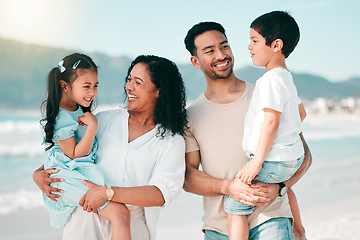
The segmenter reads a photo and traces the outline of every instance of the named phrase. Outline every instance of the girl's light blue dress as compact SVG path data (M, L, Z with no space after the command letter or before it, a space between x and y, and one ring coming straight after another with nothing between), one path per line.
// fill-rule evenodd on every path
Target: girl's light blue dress
M75 136L77 142L79 142L83 136L86 130L86 126L80 126L77 121L79 116L83 114L82 110L79 106L78 110L72 112L61 108L55 122L53 140L55 144L52 148L45 152L44 165L44 169L54 168L59 169L59 172L51 175L51 177L58 178L63 178L64 182L59 182L51 183L51 186L64 190L64 193L59 193L62 197L61 199L57 198L58 202L51 200L43 193L45 204L50 214L50 222L53 227L59 228L65 225L69 219L74 209L79 206L79 201L89 188L87 186L81 183L81 179L88 180L96 184L104 186L105 184L104 178L99 168L95 165L96 161L96 152L98 147L96 138L95 138L91 152L88 156L77 158L72 160L65 155L57 143L57 140L64 140L69 138ZM109 203L107 202L99 208L99 210L105 207Z

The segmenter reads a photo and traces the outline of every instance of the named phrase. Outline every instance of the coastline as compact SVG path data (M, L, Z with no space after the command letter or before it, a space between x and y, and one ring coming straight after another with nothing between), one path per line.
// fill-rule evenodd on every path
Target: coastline
M309 112L307 113L307 117L305 118L304 123L309 122L320 120L323 120L331 122L342 121L356 121L360 122L360 110L359 110L349 113L351 112L337 112L337 111L326 113L319 113Z

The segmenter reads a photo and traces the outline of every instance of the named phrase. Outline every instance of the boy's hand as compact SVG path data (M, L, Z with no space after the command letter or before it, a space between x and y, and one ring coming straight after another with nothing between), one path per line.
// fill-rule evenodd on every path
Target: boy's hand
M89 127L97 127L98 122L97 121L96 117L91 113L89 112L85 112L84 114L78 117L78 123L83 126L85 125Z
M250 163L245 166L240 172L238 177L242 182L247 184L251 184L252 180L255 180L255 178L261 169L262 165L263 164L257 164L254 160L253 162L254 158Z

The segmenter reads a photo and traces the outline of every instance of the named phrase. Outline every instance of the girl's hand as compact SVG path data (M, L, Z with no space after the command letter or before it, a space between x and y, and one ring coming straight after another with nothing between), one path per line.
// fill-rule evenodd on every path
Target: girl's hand
M96 118L93 114L89 112L85 112L84 114L78 117L78 123L83 126L85 125L89 127L95 127L97 128L98 123Z
M100 206L102 206L107 200L106 190L107 188L103 186L100 186L86 180L81 180L83 184L89 187L89 189L83 196L79 201L79 205L82 206L84 211L97 213Z
M61 182L64 180L61 178L51 178L50 175L58 172L60 170L54 169L49 169L45 170L41 169L38 169L34 171L33 176L33 181L35 182L42 192L44 192L47 197L52 200L57 201L56 197L57 198L61 198L61 196L57 194L54 194L54 192L64 192L63 190L56 188L50 186L50 183L55 182Z
M247 184L251 184L252 180L255 180L255 178L261 169L262 165L260 164L258 164L253 160L248 164L240 171L239 176L238 176L241 181Z

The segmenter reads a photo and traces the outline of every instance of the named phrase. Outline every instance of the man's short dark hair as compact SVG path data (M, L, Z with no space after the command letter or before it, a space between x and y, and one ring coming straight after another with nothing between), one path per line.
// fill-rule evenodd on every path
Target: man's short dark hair
M260 16L251 23L250 27L256 31L265 38L267 46L271 46L271 44L274 40L279 39L283 40L283 45L282 52L286 59L295 48L300 38L300 33L299 28L295 20L289 13L282 11L273 11Z
M185 46L192 56L196 56L196 47L194 43L195 38L199 35L203 33L208 31L215 30L221 32L225 37L227 39L225 32L225 29L219 23L213 22L200 22L192 27L188 32L184 40Z

